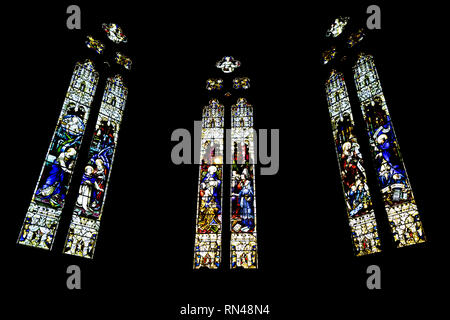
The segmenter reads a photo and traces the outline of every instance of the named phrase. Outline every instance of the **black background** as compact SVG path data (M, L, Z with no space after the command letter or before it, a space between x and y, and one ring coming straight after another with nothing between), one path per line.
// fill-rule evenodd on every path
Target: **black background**
M386 222L386 216L378 202L377 219L381 229L383 253L371 256L354 258L324 91L325 69L320 62L320 52L325 48L324 33L335 16L348 15L365 22L368 2L292 6L279 2L271 4L201 3L159 5L129 1L121 5L110 2L80 3L82 30L68 30L66 24L68 3L11 4L5 7L3 75L3 151L2 270L8 300L42 302L48 309L53 302L72 311L82 306L97 308L98 301L108 301L108 308L135 313L162 314L159 318L175 319L182 305L220 306L224 304L270 304L273 319L309 312L347 311L356 306L386 306L407 298L415 309L424 307L424 299L447 285L445 258L448 252L446 163L447 125L446 79L447 58L443 46L445 12L434 6L395 5L376 1L381 8L381 30L369 31L366 48L374 57L428 239L424 245L395 249ZM102 22L118 22L128 37L128 43L118 48L133 59L132 72L124 71L129 94L95 256L92 261L61 254L81 173L75 175L52 252L15 244L43 162L75 63L94 55L84 45L86 33L102 36ZM172 131L183 127L193 132L194 120L201 120L201 108L209 101L204 89L206 79L219 74L214 63L225 55L232 55L242 62L241 73L251 78L249 100L255 107L255 128L280 129L280 169L276 176L256 176L257 191L259 258L259 270L229 270L225 255L222 270L192 271L198 165L173 165L169 155L175 143L170 141ZM382 290L369 291L366 287L366 267L372 264L381 266ZM66 267L72 264L80 265L82 272L82 290L66 289ZM324 307L338 301L338 308L329 309ZM102 78L109 72L100 64ZM351 75L346 77L351 92ZM103 42L112 48L112 43L104 38ZM97 96L104 90L100 84Z

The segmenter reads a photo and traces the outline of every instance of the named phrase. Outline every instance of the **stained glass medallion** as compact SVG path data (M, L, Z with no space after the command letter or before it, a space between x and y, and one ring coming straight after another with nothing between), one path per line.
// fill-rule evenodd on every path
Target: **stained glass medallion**
M240 67L240 61L239 61L235 59L231 56L226 56L216 63L216 67L220 69L225 73L229 73L233 72L236 68Z
M231 122L230 139L227 152L230 161L230 188L228 193L230 208L229 220L230 240L230 268L256 269L258 264L256 217L255 168L254 152L256 137L253 127L253 108L245 98L238 98L235 104L231 106ZM224 106L220 104L217 99L212 99L207 107L203 107L201 144L200 157L201 161L198 185L198 189L194 259L194 269L206 268L217 269L221 266L222 254L223 181L224 163ZM208 78L206 88L209 92L222 89L225 83L227 88L233 87L235 94L243 95L250 86L250 78L239 76L232 78L224 74L224 79ZM240 62L230 56L226 56L215 65L225 73L230 73L240 66ZM229 98L232 94L227 90L224 95Z
M125 43L127 42L127 38L120 27L114 23L103 23L102 26L103 29L106 33L108 38L115 43L119 44L120 43Z

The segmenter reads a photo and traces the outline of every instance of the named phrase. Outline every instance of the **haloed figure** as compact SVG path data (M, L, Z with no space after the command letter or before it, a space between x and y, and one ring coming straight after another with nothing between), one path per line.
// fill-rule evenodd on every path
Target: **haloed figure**
M210 166L207 173L203 179L201 186L202 186L201 193L202 199L205 199L207 207L213 206L214 207L218 207L220 212L219 189L221 185L221 182L217 174L217 166Z
M241 220L240 224L242 225L241 231L246 232L254 230L254 218L253 205L254 193L251 181L248 178L249 174L247 168L245 168L242 173L240 177L233 171L233 175L236 180L233 184L232 199L232 205L236 210L233 214L237 214Z
M244 183L243 189L240 191L239 196L240 205L242 222L245 227L241 230L245 232L246 227L251 230L254 226L253 219L254 218L253 213L253 191L250 180L246 180Z
M56 145L57 148L56 151L59 152L63 151L80 143L85 127L83 120L84 118L85 112L84 108L80 106L76 106L74 103L70 103L66 115L61 119L61 123L56 133L57 140Z
M85 167L85 173L84 173L79 191L79 195L77 199L77 205L85 210L85 214L90 215L92 214L90 207L92 193L93 189L104 191L98 184L96 180L96 176L94 174L94 168L89 165Z
M76 154L76 150L73 148L68 148L65 152L61 152L58 157L54 160L50 170L50 172L44 184L41 188L37 190L36 195L41 197L41 199L48 199L50 204L53 206L57 206L62 198L63 200L65 196L64 189L64 179L66 174L70 174L73 172L71 170L73 165Z
M106 178L107 170L102 159L97 159L95 160L96 168L94 171L95 178L96 183L95 185L99 187L95 189L93 193L93 201L91 206L94 210L98 209L101 205L102 199L104 192ZM96 217L99 213L93 213Z

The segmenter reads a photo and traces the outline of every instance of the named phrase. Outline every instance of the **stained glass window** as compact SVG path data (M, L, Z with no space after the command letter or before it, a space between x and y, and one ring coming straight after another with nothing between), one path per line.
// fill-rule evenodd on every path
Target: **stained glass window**
M87 121L90 113L90 109L97 86L99 76L90 59L76 65L72 77L52 139L33 196L20 232L18 243L25 245L47 249L51 249L60 218L61 213L65 203L65 198L69 188L70 182L84 134Z
M371 195L367 183L366 172L362 156L357 138L354 132L354 122L349 99L345 82L342 74L333 70L329 78L326 83L326 89L328 105L339 168L347 211L353 242L355 254L358 256L375 253L380 251L380 244L372 201Z
M88 160L85 164L82 178L66 241L64 253L89 258L93 257L102 215L108 184L118 140L118 135L123 115L128 91L124 84L121 76L117 75L113 78L107 79L99 114L97 118L95 130L90 146L88 156Z
M236 104L231 107L231 145L232 163L230 176L231 180L230 184L231 188L230 193L230 227L231 233L230 250L231 268L257 268L257 242L256 219L256 204L254 154L253 107L243 98L239 98Z
M378 76L373 57L365 54L360 54L356 64L353 68L355 83L362 113L365 121L370 143L371 154L375 164L378 181L383 198L390 225L397 247L401 247L418 243L424 242L425 238L419 214L400 151L399 145Z
M201 161L199 173L196 221L196 230L194 252L194 269L198 269L204 267L212 269L216 269L220 266L221 260L222 212L223 152L224 118L224 108L216 99L212 99L209 104L203 108L201 143L201 153L200 157Z

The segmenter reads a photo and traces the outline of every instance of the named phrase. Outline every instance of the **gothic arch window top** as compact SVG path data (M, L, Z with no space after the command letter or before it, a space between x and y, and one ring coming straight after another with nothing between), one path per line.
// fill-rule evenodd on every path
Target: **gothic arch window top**
M253 106L247 103L247 100L244 98L239 98L236 104L231 106L232 123L232 127L236 128L240 127L245 128L253 128Z
M220 104L218 100L217 99L213 99L209 101L209 105L205 106L203 109L203 127L206 128L223 127L223 125L224 119L223 121L224 113L224 106Z

